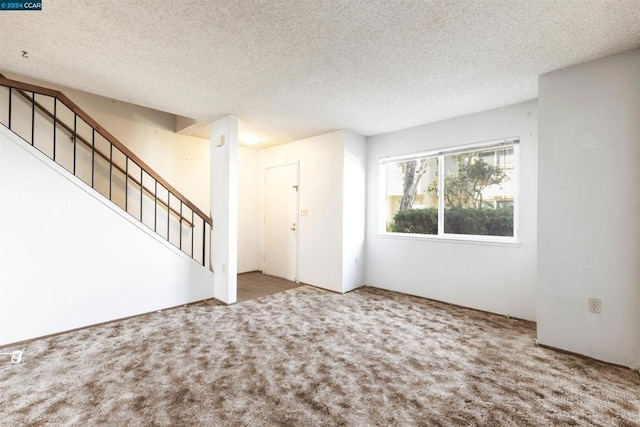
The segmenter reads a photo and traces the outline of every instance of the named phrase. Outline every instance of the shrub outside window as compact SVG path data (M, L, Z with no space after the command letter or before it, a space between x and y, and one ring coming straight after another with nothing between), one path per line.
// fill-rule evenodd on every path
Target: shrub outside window
M386 232L449 236L491 236L491 240L498 238L515 238L517 139L504 140L436 152L418 154L401 158L381 160L381 173L384 178L385 222Z

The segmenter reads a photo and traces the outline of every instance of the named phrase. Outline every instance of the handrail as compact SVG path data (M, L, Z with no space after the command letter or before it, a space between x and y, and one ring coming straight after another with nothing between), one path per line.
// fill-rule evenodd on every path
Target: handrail
M115 137L105 129L76 104L60 91L55 90L6 78L0 74L0 86L4 86L48 96L58 99L75 114L83 120L110 143L118 149L135 163L157 182L178 198L188 207L202 218L207 224L212 225L212 219L164 179L147 164L136 155ZM71 132L74 137L78 137L85 143L89 144L67 126L63 124L66 130ZM62 124L58 118L54 118L56 122ZM38 104L38 107L44 111L44 107ZM98 150L99 155L104 156ZM149 192L149 190L145 188L145 191ZM33 100L35 106L35 97Z
M130 174L118 164L112 162L109 157L76 132L69 126L57 117L41 104L34 100L22 89L17 89L18 92L26 99L34 104L38 109L65 129L69 133L79 140L87 147L91 149L103 159L111 164L116 169L120 172L128 176L128 178L143 189L148 195L153 196L153 192L135 177ZM186 223L190 226L194 225L178 211L167 203L159 199L156 199L159 203L165 207L182 221Z

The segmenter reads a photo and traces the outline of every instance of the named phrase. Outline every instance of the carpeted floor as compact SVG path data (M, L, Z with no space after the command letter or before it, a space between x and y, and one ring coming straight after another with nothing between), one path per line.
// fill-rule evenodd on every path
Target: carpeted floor
M636 372L535 346L534 324L369 288L340 295L305 286L229 307L207 302L39 340L3 351L25 348L22 364L11 364L8 356L0 361L0 426L45 425L105 425L250 426L293 425L297 426L444 425L567 425L640 426L640 375Z

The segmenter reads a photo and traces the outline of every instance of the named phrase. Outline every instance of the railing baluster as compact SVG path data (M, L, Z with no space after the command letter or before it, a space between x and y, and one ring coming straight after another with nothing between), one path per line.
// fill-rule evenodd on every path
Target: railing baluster
M92 126L92 155L91 176L91 187L95 189L95 130Z
M190 255L193 259L194 251L194 230L195 232L194 223L194 214L193 210L190 211L192 212L191 219L191 224L190 229L191 233L191 251Z
M143 175L144 171L140 165L140 221L143 222L142 217L143 219L143 193L144 189L143 180Z
M183 204L181 199L180 201L180 209L179 228L179 249L182 250L182 218Z
M158 185L158 181L154 179L154 232L157 232L157 197Z
M167 189L167 236L167 241L171 242L170 241L170 204L171 192Z
M202 265L205 266L205 257L206 239L206 223L204 219L205 218L202 218L203 228L202 248Z
M35 132L35 92L32 92L32 103L31 101L32 107L32 121L31 126L32 124L31 131L31 145L35 147L35 142L34 138Z
M57 97L55 97L54 100L54 110L53 115L54 119L53 128L53 155L52 160L56 161L56 133L57 117Z
M9 101L8 110L9 114L8 121L8 128L11 129L11 125L12 109L12 89L13 88L9 87Z
M128 171L129 159L126 155L125 158L125 211L128 212L128 178L129 176Z
M74 113L74 118L73 139L73 174L76 175L76 161L77 141L77 114Z
M112 180L113 160L113 144L110 144L110 150L109 163L110 161L109 170L109 200L113 200L112 193Z

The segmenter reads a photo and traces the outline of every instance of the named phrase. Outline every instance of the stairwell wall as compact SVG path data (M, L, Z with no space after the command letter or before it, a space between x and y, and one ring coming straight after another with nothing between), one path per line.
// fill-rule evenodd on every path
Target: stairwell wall
M0 345L11 343L213 297L213 274L139 222L107 201L102 196L25 143L4 127L0 127Z

